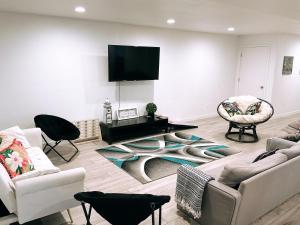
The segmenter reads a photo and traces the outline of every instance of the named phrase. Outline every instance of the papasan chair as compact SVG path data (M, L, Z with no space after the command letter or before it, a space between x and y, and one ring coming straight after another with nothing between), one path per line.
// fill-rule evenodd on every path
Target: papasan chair
M257 142L258 138L256 130L256 126L269 120L273 116L274 112L274 108L270 103L265 100L251 96L234 96L236 97L231 97L223 101L218 105L217 110L218 114L224 119L229 122L229 128L225 136L227 139L234 141L246 143L250 143ZM246 132L252 129L252 133ZM239 131L232 131L233 128Z

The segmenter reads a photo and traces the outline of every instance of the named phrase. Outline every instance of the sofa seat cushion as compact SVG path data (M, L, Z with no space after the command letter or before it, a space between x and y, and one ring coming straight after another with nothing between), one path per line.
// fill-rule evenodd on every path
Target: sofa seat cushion
M232 163L225 166L218 180L220 182L231 187L235 187L241 183L243 181L262 172L278 165L282 163L287 161L287 156L281 153L277 153L275 154L253 163L242 162L234 164Z

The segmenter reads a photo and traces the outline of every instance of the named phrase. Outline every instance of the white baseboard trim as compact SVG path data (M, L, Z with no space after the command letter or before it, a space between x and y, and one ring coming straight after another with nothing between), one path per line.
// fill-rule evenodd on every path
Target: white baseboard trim
M183 118L185 119L179 119L171 120L171 122L176 123L189 123L194 122L200 120L206 119L210 119L213 118L218 117L218 114L217 113L214 113L210 114L206 114L198 116Z
M276 119L289 116L297 114L300 114L300 110L296 110L294 111L283 113L277 114L275 113L273 117L270 119Z
M175 123L191 123L199 120L208 119L219 117L220 116L216 113L211 113L213 114L206 114L198 116L183 118L185 119L171 119L170 122ZM271 120L276 119L293 115L298 114L300 114L300 110L296 110L294 111L283 113L277 114L275 113Z

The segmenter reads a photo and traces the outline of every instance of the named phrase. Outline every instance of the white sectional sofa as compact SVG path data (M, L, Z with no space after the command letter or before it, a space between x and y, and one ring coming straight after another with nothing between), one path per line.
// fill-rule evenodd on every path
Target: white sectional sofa
M8 216L0 218L0 225L7 224L18 221L20 224L58 212L65 210L67 210L80 204L73 197L75 193L84 191L85 170L83 168L79 168L62 171L55 167L42 150L42 143L41 130L37 128L34 128L23 130L26 138L32 147L27 148L27 151L35 167L45 172L40 172L39 175L18 180L13 182L10 178L4 167L0 163L0 197L3 203L11 214Z

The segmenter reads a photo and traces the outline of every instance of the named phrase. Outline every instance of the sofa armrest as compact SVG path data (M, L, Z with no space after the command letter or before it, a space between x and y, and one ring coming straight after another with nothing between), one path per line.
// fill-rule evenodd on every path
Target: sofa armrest
M279 149L289 148L295 144L295 142L294 142L280 138L274 137L275 138L271 138L267 139L266 150L266 151L270 151L274 150Z
M201 217L196 221L203 225L231 225L235 224L236 217L239 205L241 200L241 196L238 191L219 182L212 179L208 184L204 191L202 206L202 213ZM183 210L179 206L177 207L187 214L190 214Z
M38 147L42 149L43 147L42 133L40 128L31 128L27 129L24 129L23 131L27 140L28 140L29 144L33 147Z
M36 177L18 181L15 183L15 187L18 217L19 222L22 223L26 222L42 217L77 206L79 203L73 198L74 194L84 191L84 187L85 171L83 168L77 168L69 170L47 175Z

